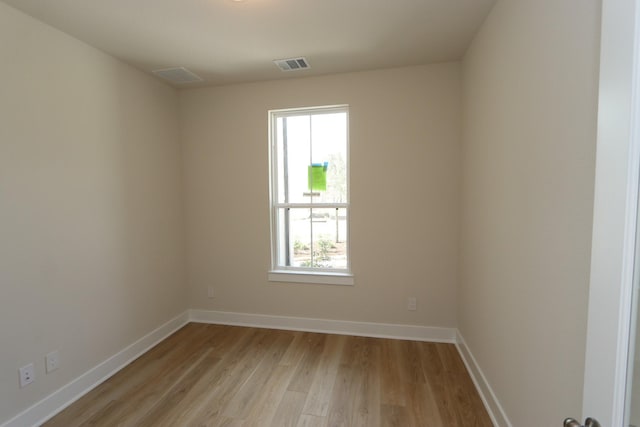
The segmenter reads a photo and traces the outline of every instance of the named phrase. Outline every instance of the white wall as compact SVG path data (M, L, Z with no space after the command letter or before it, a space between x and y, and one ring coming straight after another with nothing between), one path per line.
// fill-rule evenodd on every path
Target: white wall
M188 232L189 305L193 308L291 316L449 327L455 327L458 247L460 94L459 63L436 65L182 91L180 95ZM268 109L350 104L351 194L351 250L355 287L267 282L270 264L268 176ZM406 299L411 296L418 297L418 311L407 312ZM207 299L207 286L215 286L216 299Z
M183 220L180 190L177 95L172 89L94 49L16 11L0 2L0 235L0 422L4 421L65 384L166 321L185 310ZM36 365L36 383L19 390L17 368L30 362ZM44 375L44 355L53 350L60 351L60 370Z
M562 418L581 415L593 197L600 14L600 1L542 0L502 1L497 3L474 41L463 62L462 211L461 232L461 282L459 298L459 327L514 426L560 425Z

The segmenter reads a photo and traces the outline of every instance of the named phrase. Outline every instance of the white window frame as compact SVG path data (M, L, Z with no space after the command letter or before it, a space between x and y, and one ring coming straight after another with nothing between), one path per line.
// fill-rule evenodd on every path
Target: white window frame
M351 271L351 258L350 249L351 245L350 232L350 166L349 159L350 155L349 138L349 105L323 106L272 110L268 111L269 136L269 193L271 241L271 269L268 274L268 281L326 284L337 285L354 285L354 277ZM346 132L346 176L347 186L346 203L279 203L277 199L278 187L277 136L276 120L281 117L296 116L303 114L326 113L343 112L347 115ZM347 225L347 242L346 246L347 258L347 269L332 269L313 267L278 266L278 231L277 210L283 208L336 208L345 209Z

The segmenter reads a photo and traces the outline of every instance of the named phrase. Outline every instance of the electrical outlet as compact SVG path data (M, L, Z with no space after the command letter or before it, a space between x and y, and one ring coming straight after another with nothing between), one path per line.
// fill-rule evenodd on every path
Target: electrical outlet
M46 372L47 374L52 372L58 369L59 367L59 352L56 350L49 353L45 356L45 362Z
M411 311L415 311L417 306L417 301L416 297L409 297L407 300L407 310Z
M215 298L215 293L214 288L213 286L209 286L207 290L207 294L208 298Z
M24 366L19 369L19 383L21 388L26 386L32 383L35 379L35 369L33 363L27 364L29 365Z

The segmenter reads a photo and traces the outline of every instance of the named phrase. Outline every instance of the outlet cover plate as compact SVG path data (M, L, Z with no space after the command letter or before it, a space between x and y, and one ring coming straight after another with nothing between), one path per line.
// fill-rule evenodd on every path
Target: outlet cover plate
M58 369L59 367L59 354L58 350L56 350L49 353L45 356L45 362L46 372L47 374L52 372Z
M26 386L32 383L35 379L35 369L33 363L29 364L19 368L19 383L21 388Z

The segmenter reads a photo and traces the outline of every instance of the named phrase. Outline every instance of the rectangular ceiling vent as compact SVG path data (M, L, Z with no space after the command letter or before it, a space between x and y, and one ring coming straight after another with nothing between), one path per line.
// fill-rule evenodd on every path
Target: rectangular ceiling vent
M152 71L154 74L164 79L174 83L181 84L187 83L200 82L204 80L197 75L190 71L184 67L173 67L175 68L170 68L155 70Z
M283 71L295 71L302 70L310 68L310 66L306 58L302 57L297 57L299 58L295 58L276 60L272 61Z

